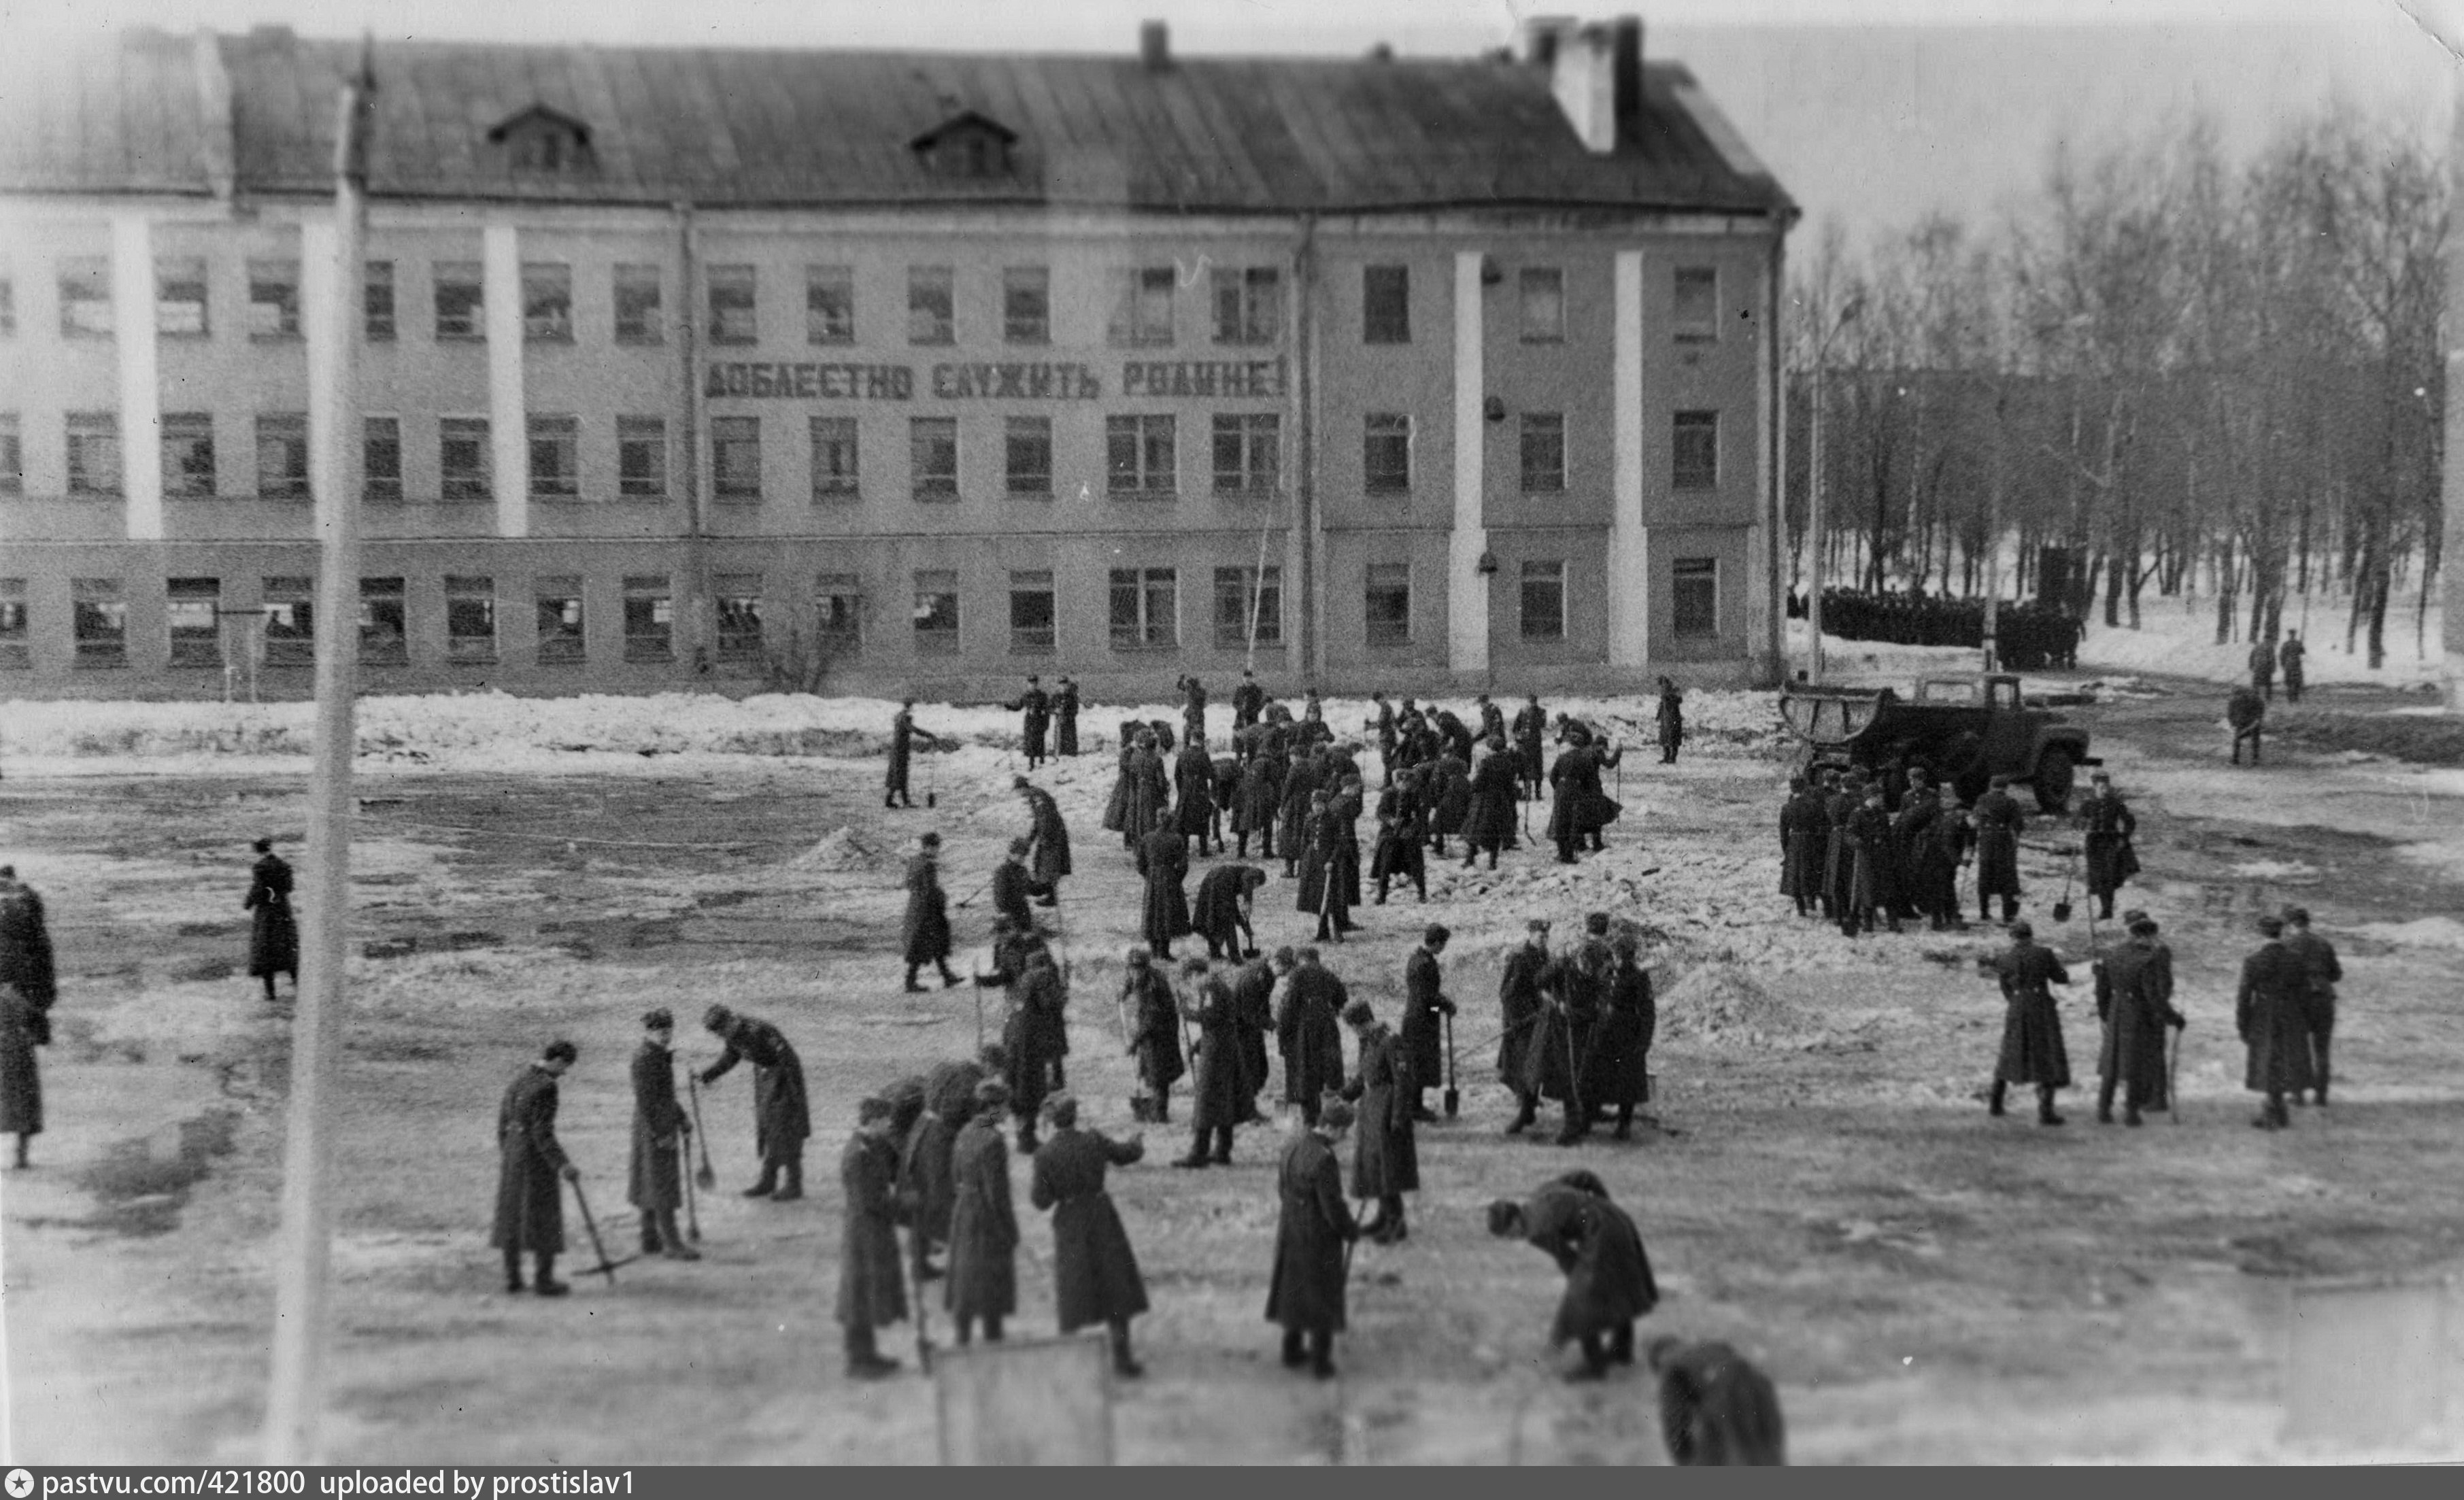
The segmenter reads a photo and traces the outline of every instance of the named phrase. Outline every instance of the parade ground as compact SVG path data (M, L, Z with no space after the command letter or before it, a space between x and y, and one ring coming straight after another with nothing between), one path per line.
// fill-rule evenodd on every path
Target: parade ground
M1984 1108L2005 1005L1974 962L2001 943L1997 929L1845 938L1777 895L1787 745L1769 695L1693 694L1696 738L1673 768L1651 763L1648 699L1605 705L1630 752L1607 850L1569 870L1528 842L1492 873L1432 859L1429 904L1398 893L1325 962L1390 1018L1423 921L1447 923L1462 1117L1423 1129L1410 1239L1358 1247L1336 1381L1283 1370L1265 1310L1284 1120L1241 1132L1231 1167L1181 1172L1186 1105L1111 1182L1155 1303L1135 1328L1147 1377L1121 1388L1118 1452L1126 1463L1663 1463L1648 1375L1568 1384L1544 1349L1562 1279L1545 1255L1485 1232L1483 1206L1580 1164L1596 1172L1639 1224L1664 1297L1639 1332L1729 1340L1777 1380L1793 1463L2273 1461L2325 1454L2281 1438L2288 1307L2304 1279L2433 1277L2464 1258L2464 1029L2454 1025L2464 932L2464 769L2338 749L2337 722L2401 723L2422 695L2327 686L2303 701L2321 731L2272 737L2263 769L2228 767L2218 686L2148 676L2073 710L2138 814L2143 876L2122 895L2164 925L2188 1018L2177 1113L2135 1129L2096 1124L2091 948L2119 931L2051 915L2075 830L2036 821L2022 858L2028 915L2078 981L2059 1004L2075 1077L2058 1130ZM883 808L875 718L723 753L629 740L450 756L375 746L363 758L341 1099L329 1445L334 1462L913 1463L935 1456L932 1388L915 1375L913 1322L883 1334L908 1372L870 1385L844 1379L833 1309L841 1211L835 1162L863 1094L974 1049L999 1029L999 989L900 993L900 864L917 834L939 830L961 969L984 966L991 903L976 892L1026 815L1009 782L1023 766L989 731L917 762L913 810ZM132 735L127 753L23 757L0 767L11 855L48 904L61 977L34 1168L0 1175L8 1399L18 1463L252 1461L265 1390L290 1013L245 976L249 841L268 834L296 861L307 761L243 743L165 750ZM565 1301L506 1296L487 1240L505 1081L554 1036L579 1044L558 1127L612 1255L639 1250L625 1188L632 1104L625 1070L646 1007L673 1006L690 1065L716 1052L694 1021L712 1001L779 1024L803 1054L814 1108L805 1201L753 1202L749 1083L739 1070L700 1100L717 1187L697 1202L704 1262L640 1261L602 1278L568 1200ZM1572 933L1595 909L1639 925L1659 991L1658 1130L1559 1149L1546 1129L1507 1138L1512 1100L1493 1076L1499 964L1532 915ZM1112 709L1089 710L1092 753L1045 767L1076 846L1055 934L1070 973L1068 1079L1096 1129L1128 1135L1132 1078L1113 1008L1140 888L1118 839L1097 826L1114 774ZM2303 903L2344 961L2333 1106L2257 1132L2233 1027L2233 985L2259 915ZM1050 1231L1018 1167L1020 1335L1051 1331ZM1277 859L1255 910L1265 949L1309 937ZM949 1338L934 1285L929 1334Z

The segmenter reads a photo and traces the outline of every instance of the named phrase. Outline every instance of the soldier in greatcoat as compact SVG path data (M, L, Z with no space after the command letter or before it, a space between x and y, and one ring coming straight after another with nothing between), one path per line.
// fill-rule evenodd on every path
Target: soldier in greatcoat
M2058 1126L2065 1121L2055 1110L2055 1093L2072 1083L2058 1014L2048 985L2054 983L2069 984L2071 979L2057 955L2034 942L2032 925L2020 920L2010 927L2011 946L1989 962L2007 1000L2005 1027L1990 1097L1990 1114L2004 1115L2007 1089L2010 1084L2035 1085L2038 1092L2040 1125Z
M960 1345L971 1343L975 1324L980 1319L988 1342L1003 1339L1003 1319L1015 1312L1017 1304L1015 1260L1020 1235L1013 1208L1009 1169L1010 1144L1001 1130L1011 1102L1008 1087L997 1078L984 1078L974 1087L975 1111L956 1137L952 1152L953 1201L945 1303Z
M2101 903L2098 916L2108 919L2114 915L2114 897L2123 885L2141 869L2132 842L2136 825L2136 817L2114 790L2109 774L2100 769L2092 779L2094 791L2079 812L2085 830L2084 841L2087 894Z
M1029 771L1036 769L1046 757L1046 737L1050 722L1050 697L1042 687L1038 674L1029 674L1025 691L1019 699L1005 706L1022 714L1022 748Z
M760 1177L742 1196L789 1202L803 1198L803 1145L811 1133L804 1075L797 1053L778 1027L768 1022L737 1014L723 1004L714 1004L705 1011L704 1026L725 1045L720 1057L699 1074L700 1083L709 1087L741 1061L751 1063L754 1072L754 1107L757 1150L761 1159Z
M916 1091L915 1118L892 1138L900 1144L896 1183L899 1216L910 1231L913 1278L918 1287L944 1274L931 1260L932 1250L949 1244L955 1191L953 1174L956 1136L973 1109L972 1088L960 1092L954 1086L935 1091L929 1076ZM955 1115L947 1111L955 1102L958 1106Z
M1240 960L1254 942L1251 916L1255 890L1266 879L1265 871L1253 866L1236 863L1216 867L1202 878L1191 909L1191 923L1195 933L1205 940L1209 958Z
M1540 794L1544 771L1543 760L1549 717L1536 693L1529 695L1526 705L1517 711L1511 727L1521 782L1527 798L1536 800Z
M48 1042L49 1032L44 1014L14 983L0 982L0 1133L15 1136L14 1165L21 1169L31 1166L31 1139L44 1129L43 1103L36 1048Z
M1209 696L1201 681L1195 674L1182 677L1179 685L1184 695L1182 706L1183 739L1193 743L1201 742L1205 736L1205 715Z
M1013 786L1027 805L1030 822L1027 837L1031 895L1037 905L1056 906L1059 881L1073 872L1068 830L1053 795L1021 776L1013 778Z
M2171 1109L2167 1067L2166 1027L2182 1028L2187 1021L2172 1003L2170 964L2158 961L2157 924L2142 915L2128 924L2129 939L2097 965L2096 1003L2105 1026L2100 1057L2099 1124L2114 1123L2112 1109L2118 1087L2123 1097L2125 1125L2142 1125L2144 1111Z
M2287 638L2277 651L2282 679L2289 702L2299 704L2304 684L2304 659L2307 650L2299 638L2298 630L2287 631Z
M879 1354L875 1329L903 1321L908 1313L905 1285L896 1240L896 1147L891 1136L895 1109L886 1098L867 1097L858 1105L858 1127L843 1152L841 1167L845 1202L836 1317L843 1327L847 1378L875 1379L896 1372L899 1362Z
M1210 829L1220 838L1214 794L1214 766L1201 733L1188 737L1175 761L1174 780L1177 801L1174 816L1175 825L1183 839L1195 841L1197 853L1202 857L1209 851Z
M1974 827L1966 810L1960 805L1954 784L1945 782L1937 790L1938 812L1916 853L1918 909L1927 916L1929 929L1964 931L1968 926L1957 889L1958 871L1967 861L1974 844Z
M1253 726L1259 722L1265 701L1265 690L1256 681L1251 670L1244 668L1231 697L1236 731Z
M1032 876L1025 862L1030 846L1028 839L1012 839L1003 858L996 867L989 884L991 902L998 918L1006 918L1013 931L1031 930L1035 924L1031 905Z
M1657 1009L1650 974L1639 962L1639 942L1631 935L1618 937L1612 945L1614 963L1605 988L1594 1048L1594 1063L1589 1074L1596 1096L1585 1101L1595 1111L1614 1107L1616 1112L1615 1137L1627 1140L1637 1106L1651 1101L1649 1052L1656 1036Z
M1519 761L1506 746L1504 737L1492 737L1487 742L1487 749L1471 771L1468 805L1463 831L1467 847L1463 868L1473 868L1480 853L1486 852L1489 869L1495 870L1500 851L1514 845L1520 796Z
M1258 1107L1258 1097L1269 1079L1267 1038L1274 1033L1275 1020L1273 1005L1276 976L1272 961L1262 956L1247 959L1230 980L1243 1072L1244 1107L1242 1123L1263 1123L1265 1117Z
M1845 924L1849 917L1853 885L1854 843L1849 827L1850 820L1865 802L1865 777L1853 768L1840 778L1823 804L1826 827L1824 883L1826 916Z
M1012 1110L1018 1120L1019 1149L1030 1152L1036 1148L1036 1121L1057 1071L1064 1048L1064 1006L1067 1001L1062 978L1047 948L1037 946L1025 954L1023 969L1012 991L1011 1006L1004 1025L1002 1046Z
M1193 1140L1188 1155L1173 1163L1183 1168L1202 1168L1212 1163L1229 1166L1235 1129L1250 1112L1237 1003L1230 983L1211 972L1207 960L1193 957L1182 962L1179 1006L1182 1018L1195 1027L1192 1099Z
M1467 755L1458 755L1450 745L1431 761L1422 790L1432 853L1441 858L1448 855L1447 840L1468 829L1472 799L1472 787Z
M1324 1108L1316 1121L1296 1131L1285 1148L1278 1175L1279 1220L1265 1316L1283 1329L1282 1361L1286 1368L1300 1368L1306 1361L1318 1379L1332 1378L1331 1337L1346 1327L1346 1246L1362 1233L1343 1194L1334 1146L1353 1120L1352 1107L1336 1100Z
M1350 917L1350 897L1357 893L1346 887L1344 847L1348 831L1335 802L1327 792L1313 792L1295 901L1296 911L1317 916L1316 941L1339 941L1354 925Z
M2015 921L2022 893L2017 864L2018 841L2026 827L2026 815L2009 790L2011 776L1996 772L1987 792L1978 798L1973 808L1976 848L1977 889L1981 921L1993 920L1992 903L1998 896L2004 924Z
M46 1015L56 1002L56 970L44 907L38 893L19 879L13 865L0 864L0 985L11 986L40 1018ZM36 1023L42 1043L50 1041L47 1019Z
M1609 977L1610 954L1603 936L1588 935L1581 946L1549 965L1541 981L1544 996L1526 1060L1525 1087L1535 1096L1561 1102L1564 1116L1556 1143L1568 1146L1593 1130L1592 1104L1597 1091L1590 1074L1594 1062L1592 1047Z
M1254 754L1243 762L1233 806L1231 827L1235 840L1235 858L1245 860L1249 853L1249 841L1253 834L1260 839L1260 859L1275 858L1275 824L1281 800L1283 769L1281 758L1266 754Z
M1377 805L1378 834L1372 860L1371 875L1376 882L1375 903L1386 904L1390 883L1397 878L1411 880L1424 904L1427 898L1425 849L1427 819L1417 769L1404 767L1393 773Z
M1658 678L1659 693L1655 712L1655 722L1662 764L1675 764L1684 735L1682 695L1671 679L1663 675Z
M2254 642L2247 656L2252 688L2262 695L2266 700L2272 701L2277 662L2277 654L2274 643L2264 638Z
M2272 915L2257 920L2263 944L2244 960L2236 1002L2236 1028L2247 1048L2246 1089L2265 1095L2264 1108L2252 1124L2268 1131L2290 1127L2286 1100L2317 1086L2312 1064L2309 1009L2310 979L2301 958L2282 941L2283 922Z
M2312 932L2310 915L2302 906L2288 906L2283 913L2285 946L2300 959L2309 981L2306 1014L2310 1037L2314 1093L2320 1107L2327 1105L2331 1048L2338 996L2336 985L2343 979L2341 964L2332 943Z
M1784 1466L1785 1431L1776 1393L1771 1380L1725 1342L1687 1342L1665 1335L1650 1342L1644 1358L1659 1379L1662 1436L1672 1463L1681 1467Z
M1171 812L1159 809L1153 827L1136 849L1136 871L1145 880L1142 918L1144 940L1157 958L1171 959L1173 940L1190 932L1190 916L1183 883L1188 870L1189 856L1185 835L1173 825Z
M1055 750L1060 757L1074 757L1079 754L1078 720L1081 705L1080 691L1072 679L1065 675L1060 678L1054 700L1055 725Z
M272 851L272 839L259 837L252 846L258 856L252 868L252 883L242 907L253 914L248 975L262 981L267 1001L275 1000L275 976L288 975L297 992L298 938L291 901L295 882L292 866Z
M1529 1058L1545 1003L1544 990L1551 961L1548 947L1550 923L1542 917L1527 921L1527 941L1507 956L1500 981L1501 1031L1497 1066L1498 1079L1517 1096L1517 1113L1505 1134L1516 1135L1535 1122L1538 1095L1528 1083Z
M1852 937L1874 930L1879 916L1896 933L1902 929L1894 907L1897 865L1893 824L1881 783L1867 787L1862 805L1851 814L1847 827L1852 861L1848 905L1841 917L1842 934Z
M692 1131L690 1117L677 1101L673 1071L673 1019L671 1010L659 1006L643 1016L644 1037L631 1061L630 1074L635 1106L628 1174L628 1202L639 1211L643 1251L686 1262L701 1258L677 1228L676 1212L681 1203L685 1140Z
M578 1049L569 1040L551 1041L539 1060L526 1064L510 1083L501 1102L498 1126L499 1170L491 1245L503 1254L508 1293L524 1290L519 1258L526 1250L534 1259L533 1291L543 1298L567 1295L570 1286L554 1278L554 1262L563 1247L561 1181L579 1181L580 1171L568 1158L555 1133L560 1079L578 1058Z
M2246 685L2235 688L2229 696L2226 716L2233 734L2231 760L2233 764L2241 764L2241 746L2246 739L2251 746L2251 763L2255 767L2262 762L2263 730L2266 703L2255 690Z
M1132 1353L1130 1319L1149 1310L1148 1294L1126 1231L1105 1185L1109 1167L1137 1162L1145 1153L1141 1136L1116 1143L1099 1132L1078 1129L1078 1106L1067 1093L1057 1094L1045 1101L1045 1113L1051 1134L1034 1156L1029 1202L1038 1209L1052 1212L1055 1284L1059 1329L1065 1335L1099 1322L1108 1326L1115 1375L1133 1379L1145 1373Z
M1171 1086L1185 1073L1178 1006L1168 979L1156 969L1146 948L1128 949L1119 1004L1129 1019L1129 1054L1134 1058L1141 1090L1152 1102L1150 1119L1168 1123Z
M946 989L962 982L947 965L953 943L945 893L940 884L938 871L940 835L929 832L921 836L917 853L909 859L905 873L907 904L903 921L903 940L906 968L905 990L920 993L925 988L916 982L917 971L928 963L937 968Z
M1280 977L1274 1026L1285 1072L1285 1102L1299 1107L1306 1121L1317 1118L1324 1093L1340 1086L1344 1074L1339 1014L1350 1000L1342 981L1322 966L1314 947L1296 951L1288 947L1277 950L1273 964Z
M915 725L913 717L914 699L903 699L892 720L886 771L885 807L913 807L909 780L914 739L920 737L931 741L936 748L945 744L941 738Z
M1497 1200L1488 1206L1487 1223L1492 1236L1528 1241L1550 1254L1566 1276L1566 1288L1549 1335L1552 1352L1572 1341L1580 1345L1583 1362L1569 1379L1602 1379L1611 1362L1634 1363L1634 1321L1654 1310L1660 1294L1635 1221L1610 1200L1596 1176L1577 1171L1546 1183L1526 1201Z
M1413 1070L1397 1035L1378 1019L1367 1000L1351 1000L1341 1017L1356 1037L1358 1068L1342 1088L1343 1100L1356 1104L1359 1117L1353 1162L1353 1197L1376 1202L1375 1215L1361 1231L1377 1244L1398 1243L1408 1235L1403 1193L1419 1191L1416 1129L1411 1101L1414 1092Z
M1440 960L1450 940L1450 929L1433 922L1424 929L1422 941L1404 961L1404 1005L1398 1033L1412 1074L1411 1111L1416 1120L1433 1124L1438 1117L1425 1107L1425 1090L1452 1080L1444 1062L1442 1037L1446 1019L1456 1015L1456 1004L1442 993Z
M1792 777L1789 795L1783 803L1777 823L1782 861L1780 893L1791 900L1798 916L1813 915L1819 897L1819 872L1823 838L1826 831L1815 794L1805 776Z

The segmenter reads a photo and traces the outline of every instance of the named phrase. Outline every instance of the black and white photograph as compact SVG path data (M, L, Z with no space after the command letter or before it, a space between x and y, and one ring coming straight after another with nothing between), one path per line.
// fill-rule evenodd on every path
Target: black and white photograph
M666 1466L2340 1466L2464 1462L2464 595L2442 552L2464 378L2464 0L702 0L692 7L554 0L4 0L0 38L0 1461L13 1500L74 1467L398 1473L520 1467L620 1494Z

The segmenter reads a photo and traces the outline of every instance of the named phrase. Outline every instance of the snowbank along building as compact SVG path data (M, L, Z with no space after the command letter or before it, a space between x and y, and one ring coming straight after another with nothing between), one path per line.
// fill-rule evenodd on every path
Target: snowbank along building
M1651 59L1634 21L1532 23L1519 51L1466 60L1175 57L1158 24L1118 57L380 44L363 266L337 269L331 183L339 92L361 49L264 28L245 35L132 33L65 57L20 58L0 96L0 695L216 695L244 665L268 696L306 695L317 631L355 629L368 690L642 691L695 685L748 692L781 672L841 691L1007 694L1027 671L1072 673L1099 695L1255 666L1278 689L1610 687L1673 669L1693 681L1775 676L1775 303L1793 205L1682 65ZM364 507L359 620L316 619L313 493L325 475ZM313 381L348 320L362 341L349 432Z

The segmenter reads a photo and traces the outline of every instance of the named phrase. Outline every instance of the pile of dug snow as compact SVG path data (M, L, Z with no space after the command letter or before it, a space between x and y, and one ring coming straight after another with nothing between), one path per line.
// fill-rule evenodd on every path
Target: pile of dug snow
M2362 924L2352 929L2355 935L2407 946L2440 947L2464 950L2464 924L2446 916L2429 916L2406 922Z
M1658 1000L1658 1034L1670 1039L1758 1047L1794 1045L1824 1030L1815 1019L1797 1007L1773 997L1740 966L1713 961L1697 966Z
M811 849L786 861L787 869L799 871L845 872L868 871L879 868L890 858L889 852L844 826L820 839Z

